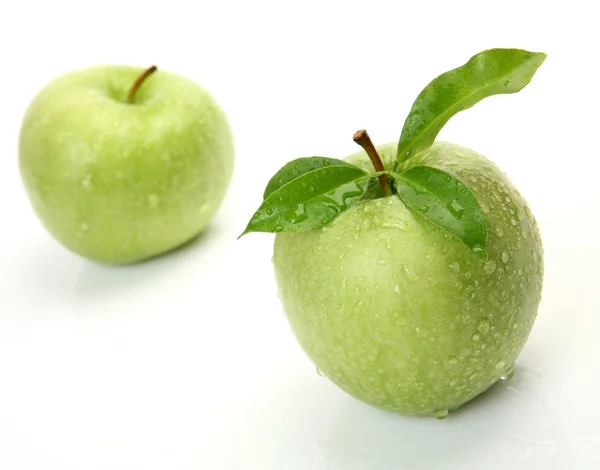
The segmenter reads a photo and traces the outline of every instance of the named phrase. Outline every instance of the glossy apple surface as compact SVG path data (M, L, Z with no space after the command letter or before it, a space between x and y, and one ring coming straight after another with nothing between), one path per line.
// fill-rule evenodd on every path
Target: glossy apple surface
M144 70L138 67L102 66L71 72L53 81L34 98L23 119L20 137L20 170L30 201L43 224L63 245L85 257L102 262L118 264L135 262L166 252L195 237L206 227L218 208L227 190L233 169L234 151L231 133L225 114L211 95L196 83L186 78L160 70L147 78L137 92L133 103L126 102L129 90Z
M509 374L528 337L536 316L541 293L543 265L541 240L535 220L525 201L503 173L488 159L468 149L452 144L439 142L406 162L404 166L427 165L441 169L457 177L474 192L484 211L487 223L489 260L485 264L464 244L408 209L394 196L362 201L341 214L328 225L315 232L277 234L274 249L274 264L279 294L292 329L301 345L318 369L349 394L377 407L409 415L431 415L442 417L484 391L503 376ZM392 168L396 143L377 147L387 168ZM372 172L371 163L362 151L347 159L352 163Z

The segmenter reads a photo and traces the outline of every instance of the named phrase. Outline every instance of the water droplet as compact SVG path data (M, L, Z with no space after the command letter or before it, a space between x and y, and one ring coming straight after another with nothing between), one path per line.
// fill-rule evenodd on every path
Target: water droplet
M419 206L419 211L424 213L428 212L430 208L428 206L424 205L420 207Z
M458 362L458 360L456 356L450 356L448 359L448 364L452 365L456 365Z
M457 272L461 271L460 270L460 264L457 262L455 261L451 263L450 262L449 266L451 269Z
M504 231L501 227L497 227L494 232L498 237L502 237L504 235Z
M532 213L529 207L527 206L525 206L525 212L528 217L531 217L532 215Z
M309 190L310 192L314 192L315 191L315 187L311 185L310 187L309 185Z
M82 182L82 187L83 185L84 189L89 191L93 190L94 186L92 180L92 175L88 173Z
M274 232L282 232L284 230L284 226L282 225L277 225L273 228Z
M325 218L321 220L321 223L326 224L328 224L329 223L331 219L329 218Z
M317 367L316 366L316 371L319 376L324 377L325 377L325 374Z
M383 229L384 228L396 228L405 231L407 230L407 226L405 222L401 221L387 221L382 224Z
M501 259L504 264L508 263L510 257L508 253L509 252L503 251L501 255Z
M483 269L486 274L490 275L494 273L496 269L496 265L495 261L491 260L485 264Z
M510 223L514 226L518 225L517 224L517 220L513 217L512 219L511 217Z
M446 418L448 414L448 410L446 409L438 409L440 410L436 410L433 412L433 416L438 419L442 419Z
M273 214L273 210L271 208L267 208L266 211L265 211L268 216L269 214L269 216Z
M519 276L523 276L524 272L523 269L519 269L518 272Z
M473 253L474 253L479 257L482 259L484 259L487 257L487 253L485 249L485 248L480 245L474 245L472 249Z
M489 212L489 207L482 201L481 200L480 205L484 214L488 214Z
M459 382L457 378L452 378L449 383L450 386L454 386L458 384L458 382Z
M82 222L81 225L81 230L84 232L88 231L89 227L89 226L86 222Z
M480 336L478 334L474 334L472 337L472 339L474 342L478 342L480 340Z
M148 201L150 208L154 209L155 208L158 206L160 200L158 196L155 194L149 194L148 197Z
M395 292L398 294L402 293L401 292L400 285L395 285L394 289L394 293Z
M460 220L461 219L464 212L464 209L456 199L446 206L446 207L456 218Z
M479 377L479 373L475 372L471 374L468 379L469 381L473 381Z
M475 356L471 356L468 358L468 362L471 363L475 363L479 362L479 358Z
M479 322L477 326L477 330L483 335L487 334L489 332L490 326L489 320L486 318L482 318Z
M502 359L500 359L495 365L495 369L498 370L502 369L504 367L505 363L506 362Z
M514 375L515 369L514 363L501 377L501 380L506 381L512 379Z

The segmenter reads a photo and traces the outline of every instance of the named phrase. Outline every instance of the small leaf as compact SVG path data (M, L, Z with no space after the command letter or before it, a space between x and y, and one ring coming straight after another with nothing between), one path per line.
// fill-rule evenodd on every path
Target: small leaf
M440 227L467 245L483 262L487 261L486 241L487 233L485 217L482 209L472 191L452 175L435 168L424 166L415 166L399 174L394 174L395 184L397 195L408 208L416 212L431 223Z
M350 165L328 165L302 174L268 195L256 212L241 236L249 232L305 232L318 229L327 224L345 210L360 200L367 190L371 176L361 169Z
M355 166L342 160L330 158L313 156L295 159L289 162L285 165L271 178L266 187L264 192L263 199L265 199L272 193L284 185L304 174L310 171L324 167L343 166L349 166L353 167Z
M399 142L397 156L399 162L405 161L413 155L431 146L439 132L452 116L472 106L488 96L518 92L528 84L547 56L543 53L535 53L517 49L490 49L475 55L464 65L439 76L429 83L421 92L415 101L405 122Z

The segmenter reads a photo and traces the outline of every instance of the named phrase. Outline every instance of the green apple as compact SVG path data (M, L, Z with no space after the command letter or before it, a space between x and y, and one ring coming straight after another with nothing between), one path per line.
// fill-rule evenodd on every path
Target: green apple
M303 349L321 372L349 394L371 405L403 414L442 418L487 389L501 378L510 376L533 326L540 300L543 274L542 243L535 219L523 197L494 163L474 151L434 139L451 116L470 107L489 95L518 92L527 85L546 55L515 49L492 49L473 56L467 63L436 78L419 94L405 122L398 144L374 145L365 130L358 131L353 138L364 150L343 160L321 157L298 158L283 166L268 182L261 204L243 232L276 232L273 261L279 295L292 330Z
M439 142L406 162L406 166L427 165L441 169L468 183L484 210L488 226L488 261L482 264L466 245L411 211L395 196L360 201L320 230L303 233L280 233L276 235L273 260L280 297L292 329L301 345L318 369L344 390L359 399L382 408L412 415L443 415L470 400L510 372L530 332L537 312L542 282L542 246L536 222L524 199L497 167L483 156L457 145ZM396 144L377 147L383 161L389 167L395 157ZM366 154L361 152L347 159L356 165L368 169L371 164Z
M213 97L198 84L184 77L161 70L124 66L98 66L68 73L52 81L33 99L23 119L19 147L20 171L27 193L35 211L49 232L67 248L87 258L105 263L120 264L135 262L169 251L195 237L206 227L218 208L227 190L233 170L234 146L227 118Z

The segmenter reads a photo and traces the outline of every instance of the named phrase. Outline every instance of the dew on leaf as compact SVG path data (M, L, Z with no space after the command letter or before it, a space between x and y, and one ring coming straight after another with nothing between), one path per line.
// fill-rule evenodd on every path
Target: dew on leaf
M461 219L464 212L464 209L456 199L449 204L445 207L458 219Z

